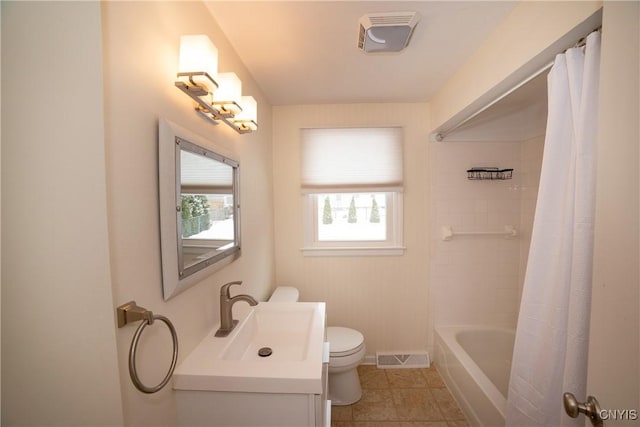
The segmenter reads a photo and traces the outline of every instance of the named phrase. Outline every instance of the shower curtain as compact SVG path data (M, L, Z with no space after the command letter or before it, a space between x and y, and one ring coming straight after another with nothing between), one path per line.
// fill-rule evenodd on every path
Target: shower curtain
M569 49L566 53L557 55L548 77L549 108L540 183L530 248L516 335L507 403L507 426L541 426L584 425L584 418L571 419L564 413L562 398L563 392L572 392L580 400L586 400L586 382L590 311L594 216L595 204L595 153L600 53L600 32L593 32L587 38L585 47Z

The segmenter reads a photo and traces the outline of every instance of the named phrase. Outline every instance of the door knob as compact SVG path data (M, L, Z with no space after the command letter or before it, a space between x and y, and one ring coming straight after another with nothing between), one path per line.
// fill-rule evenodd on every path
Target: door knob
M600 415L601 411L600 405L596 398L592 396L588 396L586 404L578 402L574 395L566 391L563 395L564 408L567 414L573 418L577 418L581 412L586 415L590 420L594 427L603 427L603 421Z

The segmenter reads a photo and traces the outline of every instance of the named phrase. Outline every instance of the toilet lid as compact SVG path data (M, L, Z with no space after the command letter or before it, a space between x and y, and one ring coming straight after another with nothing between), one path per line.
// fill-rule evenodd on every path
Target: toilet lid
M330 344L330 354L334 356L342 354L347 355L351 353L362 345L364 341L363 335L358 331L344 327L327 327L327 338Z

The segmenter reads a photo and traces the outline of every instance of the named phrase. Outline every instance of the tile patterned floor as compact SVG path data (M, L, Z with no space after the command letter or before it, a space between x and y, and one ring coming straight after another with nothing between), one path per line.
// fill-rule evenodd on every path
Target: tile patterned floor
M417 369L379 369L374 365L362 365L358 368L363 394L362 399L353 405L332 407L332 427L469 427L464 415L451 395L434 367Z

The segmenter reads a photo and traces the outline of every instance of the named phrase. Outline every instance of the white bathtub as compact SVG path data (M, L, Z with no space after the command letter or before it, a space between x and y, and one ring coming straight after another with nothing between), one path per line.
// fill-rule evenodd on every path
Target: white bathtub
M475 326L448 326L436 328L435 343L435 364L442 377L467 417L470 425L487 427L504 426L505 422L506 401L515 334L513 330Z

